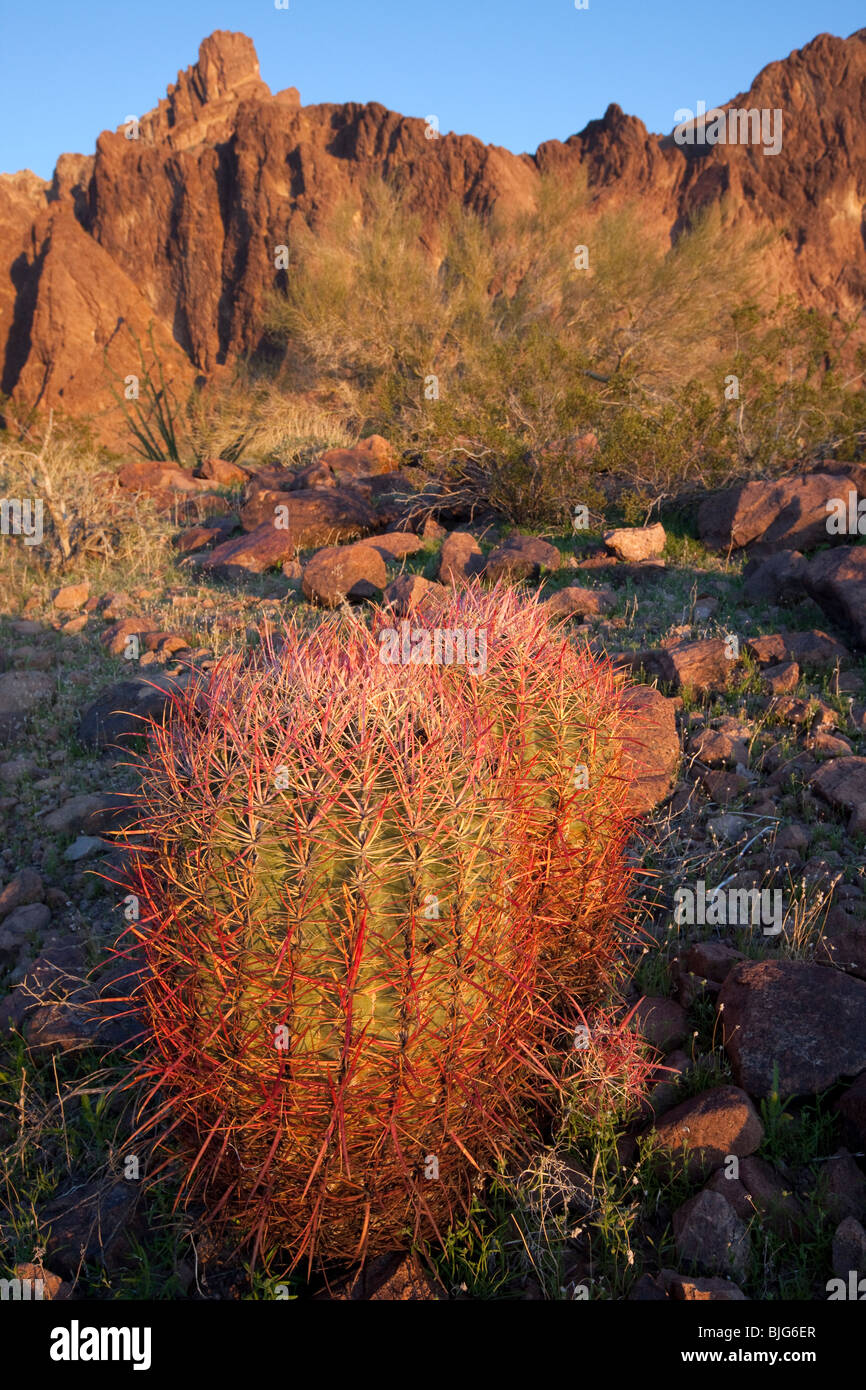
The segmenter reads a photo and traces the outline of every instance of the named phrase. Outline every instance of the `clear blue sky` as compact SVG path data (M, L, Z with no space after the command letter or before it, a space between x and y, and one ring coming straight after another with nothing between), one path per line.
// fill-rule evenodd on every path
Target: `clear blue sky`
M215 29L242 30L256 42L263 79L274 89L297 85L303 103L375 100L406 115L438 115L441 129L473 134L516 151L533 151L544 138L567 138L615 101L655 131L670 131L676 109L726 101L747 88L757 71L824 31L844 37L866 24L866 11L859 0L724 0L720 3L675 0L589 0L589 9L577 11L572 0L291 0L288 10L275 10L273 0L61 0L0 0L2 79L0 86L0 172L28 168L47 178L60 151L92 152L99 132L153 107L177 73L195 60L200 40Z

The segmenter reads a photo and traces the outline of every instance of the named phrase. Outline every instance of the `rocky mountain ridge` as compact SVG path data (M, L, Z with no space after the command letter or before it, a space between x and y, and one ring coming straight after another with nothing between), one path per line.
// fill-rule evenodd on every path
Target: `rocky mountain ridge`
M70 415L93 414L105 425L117 409L109 385L137 368L126 327L143 341L152 323L154 344L170 377L183 384L214 375L259 347L264 299L275 283L274 247L285 242L298 218L315 230L339 200L358 200L370 178L399 179L423 217L425 238L435 247L437 223L455 197L473 210L506 214L531 207L545 173L567 180L585 174L595 208L639 200L645 226L666 245L698 207L725 199L734 225L767 228L774 234L765 259L769 284L798 294L801 301L853 320L866 298L866 39L865 28L845 40L825 34L762 71L729 107L782 110L785 135L778 155L766 155L759 144L686 145L650 132L616 105L569 140L544 142L534 155L517 155L464 134L429 138L425 120L402 116L376 103L303 106L294 87L272 94L260 77L254 45L245 35L218 31L202 42L197 62L180 75L154 110L140 118L136 139L128 126L100 134L94 155L61 154L50 184L27 171L0 176L0 390L20 407L61 408Z

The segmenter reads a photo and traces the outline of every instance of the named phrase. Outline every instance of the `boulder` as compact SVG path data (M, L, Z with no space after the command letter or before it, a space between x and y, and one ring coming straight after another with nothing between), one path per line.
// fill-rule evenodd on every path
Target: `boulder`
M210 485L206 478L198 478L172 461L141 460L123 465L117 472L117 481L122 488L132 491L159 494L167 490L185 493L194 493L206 491Z
M801 667L814 667L823 668L847 664L851 658L850 653L844 645L819 629L801 632L785 632L746 640L745 651L763 668L789 663L796 663Z
M100 751L128 747L131 739L143 736L148 719L160 719L169 705L173 692L181 693L185 684L184 676L175 680L170 677L155 674L148 681L143 678L121 681L106 689L84 712L78 726L78 739L86 746Z
M655 1125L655 1135L660 1146L683 1164L689 1176L696 1177L721 1165L729 1154L741 1157L754 1153L764 1138L764 1129L753 1103L744 1090L732 1085L723 1085L703 1092L686 1100L665 1114Z
M56 687L54 676L44 672L28 670L13 670L0 674L0 742L15 738L23 731L32 715L42 707L49 705L53 699Z
M395 616L404 617L415 611L421 612L443 601L447 596L447 591L444 586L414 574L404 574L388 584L384 591L384 603L394 610Z
M214 457L205 457L196 473L202 478L210 481L221 487L234 488L246 484L250 475L250 470L230 461Z
M729 647L723 638L710 638L695 641L685 640L642 654L642 663L646 672L677 689L688 688L697 693L724 691L738 660L728 655Z
M30 868L25 868L18 871L0 893L0 922L20 907L43 902L45 894L44 886L40 873Z
M764 555L783 550L808 550L838 539L831 533L829 504L840 498L847 500L851 493L866 494L866 465L831 465L841 471L830 471L830 467L820 466L808 473L770 481L755 480L707 497L698 509L698 529L701 540L711 548L724 551L748 548L753 555Z
M448 534L443 543L439 561L438 578L442 584L461 585L480 575L484 567L484 558L480 547L474 536L467 532L454 531Z
M718 1273L744 1275L748 1264L750 1246L747 1228L724 1197L715 1192L704 1190L684 1203L673 1214L673 1232L678 1257L681 1262L705 1273Z
M388 583L385 562L378 550L364 543L343 547L331 547L318 551L305 566L302 581L302 590L306 599L332 609L347 600L358 601L377 597Z
M866 984L836 970L809 962L789 960L746 961L734 967L721 987L718 1004L723 1040L737 1084L752 1096L766 1098L776 1089L782 1097L816 1094L866 1068Z
M129 1230L138 1200L140 1185L124 1179L111 1178L83 1183L75 1181L39 1208L40 1228L47 1236L46 1247L52 1262L66 1275L74 1276L78 1274L82 1260L97 1263L110 1272L118 1268L128 1248Z
M623 735L623 774L627 781L626 808L635 816L646 814L665 800L674 787L681 754L680 741L676 725L675 704L651 686L634 686L624 694L622 707L625 724Z
M866 648L866 546L844 546L816 556L809 563L804 582L807 591L829 617L843 625L850 631L854 643L861 649Z
M581 621L585 619L605 616L615 608L618 599L612 590L606 587L592 589L574 585L558 591L543 601L542 606L550 616L560 618L576 618Z
M608 551L622 561L636 563L660 557L663 553L666 542L666 533L660 522L645 527L623 528L608 530L603 535L604 544Z
M297 490L292 492L264 490L256 492L245 505L239 515L244 532L255 534L266 526L282 537L287 551L281 558L290 558L290 551L335 544L340 541L357 537L377 526L376 509L356 489L342 488ZM238 545L237 541L226 544Z
M52 598L52 607L58 611L73 611L80 608L87 602L89 595L89 581L85 580L79 583L66 585L54 591Z
M386 563L398 562L408 556L416 553L424 548L424 542L420 537L411 532L398 532L383 533L372 538L367 543L381 554Z
M824 762L810 778L810 787L835 808L849 813L849 829L851 833L866 833L866 757L856 756L844 756Z
M550 543L536 537L516 533L511 535L488 555L483 571L485 579L494 582L500 579L511 581L538 580L542 574L555 572L560 567L561 557L559 550Z
M782 550L776 554L761 558L756 557L749 560L743 571L743 596L748 604L792 605L805 598L804 581L808 562L798 550Z

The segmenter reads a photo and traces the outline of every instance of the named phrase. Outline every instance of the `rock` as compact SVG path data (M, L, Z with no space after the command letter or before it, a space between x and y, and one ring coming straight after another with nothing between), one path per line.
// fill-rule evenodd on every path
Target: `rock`
M182 531L175 539L174 544L181 554L187 555L195 553L223 539L225 535L225 528L214 526L193 526Z
M726 806L742 797L749 789L751 784L748 778L743 775L716 770L708 770L701 773L700 781L712 801L719 806Z
M782 1097L815 1094L866 1068L866 984L832 969L807 962L784 960L739 963L728 975L718 996L723 1039L737 1084L754 1097L767 1098L774 1090L774 1067L778 1072L778 1092Z
M561 564L561 555L558 549L550 543L535 537L514 533L489 554L483 572L485 579L494 582L501 579L510 581L537 580L543 574L555 572Z
M295 481L298 488L317 486L337 486L341 484L390 472L394 468L395 456L391 445L381 435L370 435L351 448L335 448L323 452L313 464L297 473Z
M374 1257L334 1295L324 1295L347 1301L427 1301L447 1298L445 1290L432 1278L416 1256L395 1252Z
M655 1131L659 1146L683 1162L689 1176L694 1177L722 1164L728 1155L743 1157L754 1152L763 1140L764 1130L757 1112L748 1095L736 1086L723 1085L703 1092L681 1103L656 1122Z
M398 562L408 555L414 554L423 549L424 543L422 539L411 532L389 532L371 538L367 544L381 554L386 563Z
M116 476L119 486L127 490L157 495L166 491L189 493L201 492L207 489L208 481L194 477L191 473L170 460L158 461L148 459L125 464L118 471Z
M7 784L13 784L27 777L38 775L38 766L34 759L25 755L21 755L0 764L0 782Z
M33 713L52 702L55 692L55 681L53 676L43 672L24 670L14 670L0 674L0 741L12 739L23 731Z
M603 536L604 544L608 551L621 560L633 563L660 557L664 550L666 542L666 533L660 522L645 527L621 528L606 531Z
M697 943L689 948L683 957L686 968L697 975L722 984L732 968L744 958L743 954L718 942L706 941Z
M381 554L371 546L358 544L353 546L325 548L316 553L304 568L301 590L307 599L328 608L334 608L347 599L357 601L377 597L388 583L385 562Z
M19 871L0 893L0 921L4 920L10 913L23 906L42 902L44 898L44 886L41 876L34 869L26 868Z
M40 1229L47 1233L46 1249L53 1263L67 1276L77 1276L82 1261L94 1262L110 1272L117 1269L128 1248L130 1228L138 1198L139 1184L123 1179L106 1179L83 1183L77 1182L42 1206L39 1211Z
M151 631L146 634L142 643L143 650L149 652L156 652L160 657L165 658L179 651L189 649L188 639L177 633L161 631Z
M131 739L142 736L146 729L146 721L150 719L159 720L169 707L172 691L180 692L183 688L183 678L173 679L167 676L152 675L149 680L139 679L121 681L107 689L85 711L78 725L78 738L85 746L100 750L128 747Z
M45 946L41 955L30 965L14 989L0 1001L0 1033L19 1028L29 1015L44 1002L77 996L82 987L78 975L86 969L82 947L75 941L62 945Z
M613 591L608 588L589 589L575 584L556 592L541 604L551 617L575 617L581 620L588 618L605 616L616 607L617 599Z
M746 1301L746 1296L734 1282L722 1277L697 1277L683 1275L677 1272L664 1270L662 1274L664 1285L669 1291L672 1298L678 1301Z
M388 584L384 591L384 602L394 610L395 616L404 617L415 611L422 612L442 602L447 596L447 591L443 585L424 579L421 575L405 574Z
M743 571L743 597L748 604L792 605L805 597L803 584L808 562L799 551L783 550L764 559L754 558L748 562Z
M129 617L117 621L104 630L100 636L100 642L109 649L110 654L120 656L124 654L128 646L128 638L133 637L140 638L154 629L154 620L140 617Z
M834 1235L832 1244L831 1263L834 1274L847 1283L852 1272L860 1278L866 1276L866 1231L859 1221L851 1217L846 1217L839 1225Z
M707 828L714 838L721 841L733 843L737 841L744 835L749 823L743 816L728 812L712 818L707 821Z
M851 1148L858 1150L866 1149L866 1071L864 1071L836 1102L835 1108L842 1118L845 1137Z
M848 740L820 730L809 739L807 746L811 752L824 758L837 758L851 755L853 751L853 746Z
M678 1046L685 1038L688 1024L685 1012L676 1002L664 997L645 997L637 1006L634 1013L634 1027L649 1044L662 1052L666 1052Z
M749 1255L749 1240L746 1227L723 1196L705 1189L684 1203L673 1214L673 1230L677 1254L680 1261L706 1273L721 1272L742 1275L746 1272Z
M85 793L71 798L56 810L47 814L43 820L44 827L53 833L60 834L74 833L84 828L93 814L102 808L104 798L100 793L90 794Z
M866 980L866 922L850 914L840 905L835 905L828 913L821 938L816 949L816 959L819 963L832 965L860 979Z
M627 1296L628 1301L666 1301L668 1297L666 1290L660 1279L656 1279L648 1274L644 1274L637 1279L632 1286Z
M799 665L795 662L787 662L765 667L762 673L763 682L772 695L782 695L795 689L799 682L801 674Z
M751 1214L757 1213L760 1219L761 1226L772 1230L785 1239L792 1239L805 1230L808 1224L802 1205L790 1187L771 1165L754 1155L749 1155L740 1160L740 1179L750 1199Z
M834 540L827 523L831 518L827 504L856 490L866 494L866 472L861 465L839 465L840 472L831 472L830 467L820 465L810 472L772 481L755 480L707 497L698 508L698 529L700 537L710 548L726 551L748 548L753 555L766 555L785 550L807 550Z
M248 533L267 525L293 538L293 545L300 549L333 545L344 540L357 538L376 525L375 507L359 488L348 486L343 488L301 488L294 490L260 487L250 489L247 501L240 514L241 526Z
M205 457L202 461L197 471L200 477L215 483L222 487L232 488L246 484L249 477L249 470L237 464L223 459L212 457Z
M13 1273L22 1286L22 1298L31 1301L65 1301L73 1296L73 1285L36 1263L22 1263L15 1266Z
M240 515L245 534L222 542L202 562L203 571L229 577L239 572L262 573L294 558L296 550L329 545L364 534L377 525L375 510L357 492L347 489L316 489L291 492L260 491L251 499Z
M772 667L781 664L796 663L801 667L825 667L845 664L850 661L850 653L844 645L818 629L804 632L787 632L746 640L745 651L763 667Z
M484 567L484 559L481 548L475 538L467 532L454 531L448 534L443 543L439 561L438 574L439 581L443 584L461 585L480 574Z
M849 812L849 832L853 834L866 832L866 757L850 756L834 759L821 765L810 779L810 787L835 808Z
M809 563L804 582L807 591L829 617L848 628L856 645L862 649L866 646L866 549L861 546L843 546L816 556ZM860 491L866 495L866 486Z
M18 907L8 914L3 921L3 931L23 938L30 934L38 934L46 930L51 920L51 910L47 905L41 902L35 902L30 904Z
M58 611L68 611L77 609L83 606L89 597L89 581L85 580L79 583L66 585L55 590L52 595L52 607Z
M131 602L129 594L121 592L113 592L104 596L100 601L100 613L108 621L117 621L125 616Z
M836 1221L851 1217L861 1220L866 1214L866 1179L852 1155L846 1150L842 1150L820 1165L819 1188L819 1208Z
M113 847L107 842L93 836L79 835L64 851L63 858L68 862L77 862L91 857L101 851L108 851Z
M748 766L749 756L747 743L744 739L738 738L720 730L704 729L689 737L689 750L697 759L711 767L730 766Z
M622 709L624 721L623 744L623 775L627 780L626 809L634 816L643 815L664 801L675 785L681 753L675 715L675 703L650 686L634 686L623 695Z
M726 655L729 649L723 638L710 638L696 641L681 640L670 646L642 654L643 664L648 674L654 676L678 689L687 688L697 693L723 691L738 661Z
M805 827L797 823L793 823L780 829L775 836L774 846L777 851L799 854L808 849L810 836Z

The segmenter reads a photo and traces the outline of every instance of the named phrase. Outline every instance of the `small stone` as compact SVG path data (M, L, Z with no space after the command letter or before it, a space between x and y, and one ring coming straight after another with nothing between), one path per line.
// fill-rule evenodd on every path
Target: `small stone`
M484 567L484 557L478 542L469 533L456 531L450 533L444 540L439 560L438 577L440 583L456 585L464 584L481 573Z
M673 1000L663 997L646 997L638 1004L634 1012L634 1026L649 1044L665 1053L678 1045L685 1039L688 1024L684 1009Z
M622 528L610 530L603 534L604 547L621 561L635 562L661 557L666 543L666 533L660 522L646 527Z
M103 797L99 794L89 794L85 793L72 797L56 810L45 816L43 823L46 829L57 834L65 834L75 832L84 827L92 813L100 809L103 803Z
M679 1301L746 1301L746 1296L736 1283L722 1277L694 1277L666 1270L661 1272L664 1284L673 1299Z
M707 821L707 828L716 839L731 843L738 841L744 834L749 823L744 817L731 813L725 813Z
M56 611L66 611L79 609L85 604L89 597L89 582L85 580L79 583L67 585L55 590L52 596L52 605Z
M80 835L65 849L63 857L67 862L77 862L91 857L102 850L108 851L113 847L98 837Z
M748 1263L749 1241L746 1227L725 1199L717 1193L705 1190L683 1204L673 1215L673 1230L678 1257L682 1262L706 1273L719 1272L744 1275Z
M781 695L789 693L796 688L800 680L800 666L795 662L784 662L765 668L762 673L762 678L766 687L772 695Z
M0 921L21 906L42 902L44 898L44 889L41 877L34 869L26 868L18 872L0 893Z
M834 1274L847 1283L852 1272L859 1278L866 1276L866 1230L854 1217L846 1217L839 1225L833 1237L831 1262Z
M741 1157L754 1152L762 1142L764 1130L757 1112L748 1095L738 1087L727 1085L705 1091L683 1102L657 1121L654 1132L660 1147L683 1161L689 1174L695 1176L722 1163L731 1154Z

